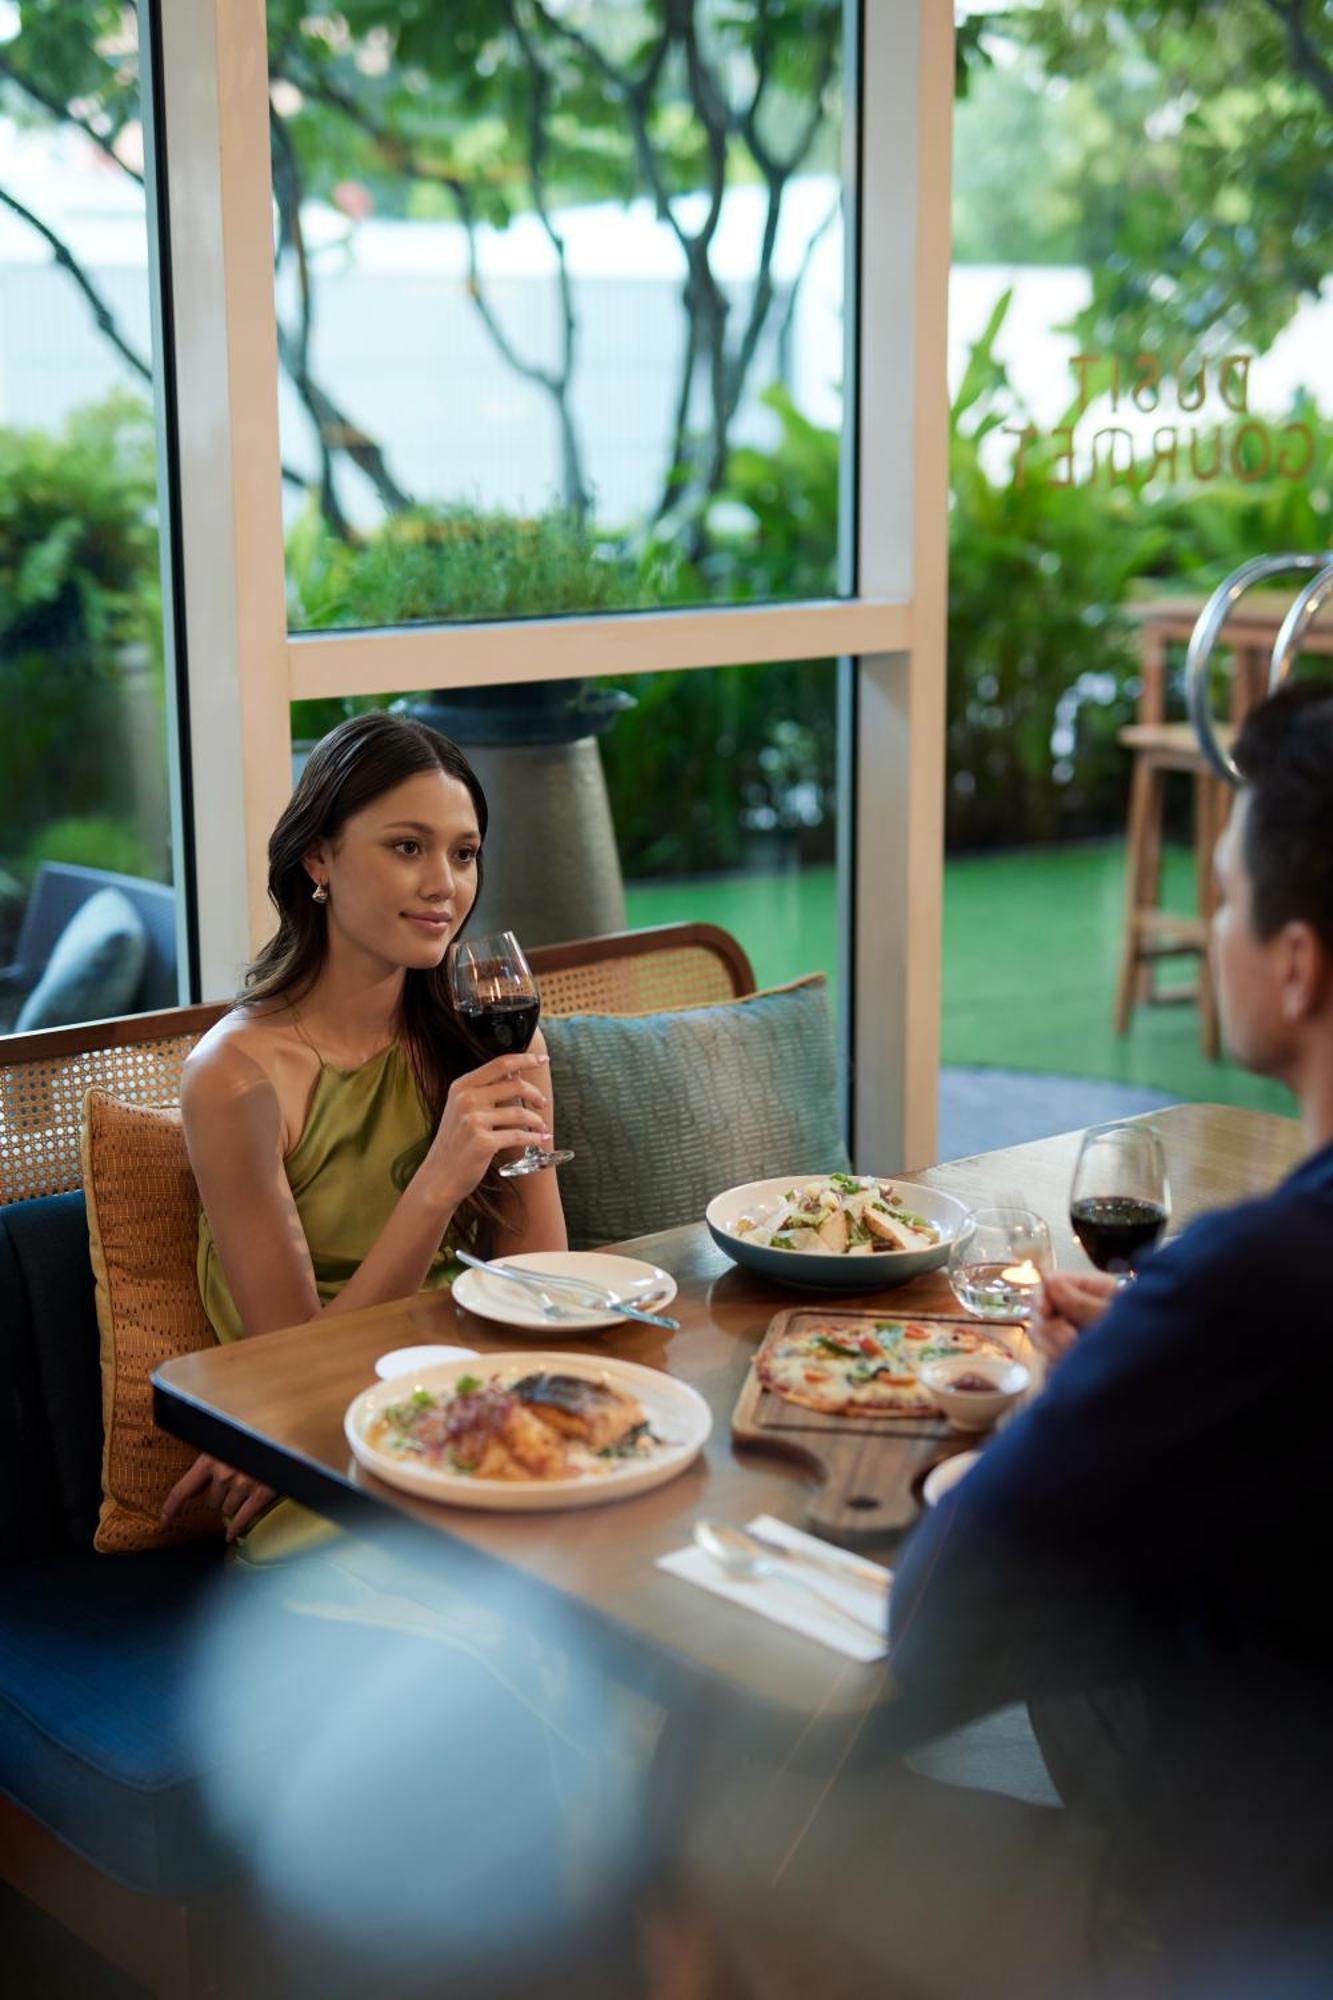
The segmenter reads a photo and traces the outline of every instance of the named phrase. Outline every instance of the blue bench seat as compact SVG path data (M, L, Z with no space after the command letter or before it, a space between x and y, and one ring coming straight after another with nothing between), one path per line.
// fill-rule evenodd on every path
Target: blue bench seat
M0 1793L112 1878L137 1890L183 1897L229 1872L229 1857L203 1806L199 1763L182 1715L196 1612L215 1586L263 1589L259 1577L227 1577L218 1545L192 1545L141 1554L101 1555L91 1549L100 1498L101 1396L98 1337L83 1194L78 1191L0 1207ZM262 1705L255 1714L257 1749L263 1726Z
M0 1790L73 1849L127 1887L181 1898L229 1873L229 1856L201 1801L199 1763L183 1711L194 1610L220 1578L221 1560L215 1547L189 1546L123 1557L74 1552L6 1564L0 1571Z

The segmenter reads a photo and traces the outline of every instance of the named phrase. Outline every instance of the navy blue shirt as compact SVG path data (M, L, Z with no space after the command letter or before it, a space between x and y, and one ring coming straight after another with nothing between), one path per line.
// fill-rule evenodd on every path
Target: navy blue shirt
M988 1446L979 1462L910 1537L896 1572L891 1601L891 1667L923 1735L1017 1699L1092 1691L1131 1679L1147 1684L1157 1759L1175 1766L1197 1840L1201 1794L1243 1817L1286 1807L1294 1770L1304 1774L1310 1809L1333 1821L1333 1144L1313 1155L1271 1195L1201 1219L1158 1253L1053 1372L1047 1390Z

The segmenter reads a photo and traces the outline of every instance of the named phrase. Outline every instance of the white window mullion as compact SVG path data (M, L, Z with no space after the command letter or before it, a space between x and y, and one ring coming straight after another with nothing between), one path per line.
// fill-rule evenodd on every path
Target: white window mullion
M191 751L191 779L202 998L222 997L235 990L240 969L272 921L265 894L267 836L290 791L289 701L272 260L265 0L167 0L161 8L162 106L168 168L169 232L177 398L178 475Z
M853 1048L856 1162L868 1170L893 1171L934 1159L937 1129L943 841L948 507L946 330L949 270L953 21L952 0L866 0L861 85L863 222L858 294L860 330L858 581L862 594L911 600L910 644L862 657L857 667L856 816L853 915Z

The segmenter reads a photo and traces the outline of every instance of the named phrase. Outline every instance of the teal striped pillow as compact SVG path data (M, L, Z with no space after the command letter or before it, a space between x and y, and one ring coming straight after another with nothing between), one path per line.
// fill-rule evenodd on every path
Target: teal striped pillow
M790 1173L832 1172L849 1166L839 1115L835 1040L825 977L820 973L784 987L723 1004L636 1016L577 1015L543 1020L556 1102L556 1144L574 1149L575 1159L559 1171L571 1246L586 1247L699 1220L713 1194L739 1183Z

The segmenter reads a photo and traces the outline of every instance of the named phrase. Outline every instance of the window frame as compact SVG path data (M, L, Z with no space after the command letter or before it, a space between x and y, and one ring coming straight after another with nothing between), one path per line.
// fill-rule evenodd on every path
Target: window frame
M936 1128L942 875L947 507L947 312L953 23L949 0L881 0L848 8L844 158L856 226L848 232L847 371L853 413L841 474L850 522L842 599L289 635L282 526L265 0L174 0L153 7L160 53L158 107L170 177L167 235L175 304L170 330L175 391L177 546L191 743L187 776L199 941L196 998L234 992L241 966L272 925L266 890L266 838L290 792L290 702L299 698L688 669L818 658L839 661L842 994L851 1141L857 1164L888 1172L933 1158Z

